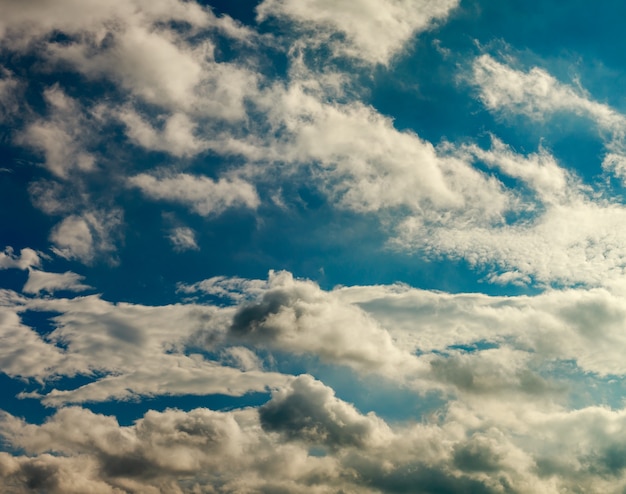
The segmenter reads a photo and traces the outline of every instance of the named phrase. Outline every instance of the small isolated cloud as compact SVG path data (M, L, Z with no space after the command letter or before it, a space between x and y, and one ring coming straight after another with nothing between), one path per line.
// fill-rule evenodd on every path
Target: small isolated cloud
M208 177L191 175L183 173L171 176L159 177L144 173L129 178L130 185L140 189L143 194L154 200L162 200L181 204L190 208L198 214L204 216L217 215L230 208L242 207L254 209L261 203L253 185L239 178L221 178L216 181Z
M71 215L54 227L50 235L50 240L53 244L52 250L57 255L66 259L75 259L87 264L92 263L98 255L111 255L116 249L114 242L116 231L122 223L122 213L118 210L111 211L88 211L79 215Z
M34 267L39 267L41 264L41 259L39 254L35 250L28 248L21 249L19 256L14 253L14 249L8 245L3 252L0 252L0 269L8 269L15 268L25 270Z
M60 290L64 290L78 292L93 288L90 286L82 283L85 277L69 271L64 273L52 273L30 268L28 279L22 290L24 293L37 294L43 291L50 293Z
M180 252L191 250L200 250L196 240L196 235L193 229L186 227L177 227L170 230L168 237L175 251Z

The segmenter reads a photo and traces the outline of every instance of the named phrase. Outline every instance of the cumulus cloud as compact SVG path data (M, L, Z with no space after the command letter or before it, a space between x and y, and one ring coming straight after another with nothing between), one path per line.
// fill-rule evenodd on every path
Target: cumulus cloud
M273 348L299 354L312 354L330 363L345 365L366 373L374 372L399 378L418 372L421 366L415 357L397 348L387 331L357 307L339 303L332 295L325 292L312 282L294 279L289 272L270 273L268 288L252 300L241 305L234 315L229 331L230 338L263 347Z
M239 178L221 178L217 180L202 176L196 176L182 173L170 176L159 177L143 173L129 178L130 186L139 188L147 197L156 200L162 200L179 203L189 207L198 214L204 216L219 214L230 208L239 207L254 209L261 203L253 185Z
M72 183L41 179L30 183L28 189L32 204L45 213L51 215L62 215L71 213L79 209L82 204L89 203L89 197L80 191L78 187L74 187Z
M27 297L3 291L1 369L9 375L35 378L47 383L52 375L94 374L90 382L77 388L25 394L60 409L42 425L33 425L4 412L0 417L0 436L27 455L0 455L0 476L22 490L39 486L51 492L71 492L75 485L94 489L187 492L195 485L218 492L265 488L299 492L405 492L417 483L436 490L483 492L558 492L581 485L588 492L608 492L626 483L619 440L626 424L623 411L592 407L570 410L563 408L566 391L544 375L572 361L599 382L605 375L622 375L624 300L618 289L552 291L532 296L503 297L418 290L404 285L339 287L328 291L279 271L264 281L220 278L184 288L190 295L200 291L230 298L236 305L224 307L194 304L155 307L107 302L96 296L65 299ZM417 422L388 423L374 413L364 413L336 395L333 389L309 375L289 376L263 370L265 363L254 351L261 347L293 354L309 352L332 364L347 365L362 373L377 372L402 379L405 371L419 369L420 382L401 391L415 394L430 388L451 390L445 407ZM272 398L261 407L221 412L205 410L149 412L132 425L121 427L115 419L64 404L158 395L223 393L237 395L272 388ZM43 339L19 320L23 311L53 312L53 331ZM192 353L204 345L205 355Z
M235 301L237 302L261 296L268 288L269 284L267 280L253 280L237 277L216 276L193 284L179 284L178 291L187 294L199 294L199 293Z
M41 388L18 394L58 410L41 425L1 412L0 433L6 452L0 454L0 483L16 492L263 492L316 493L445 492L503 493L618 492L626 486L624 410L589 405L626 372L624 363L626 307L622 279L626 265L623 204L587 185L545 148L522 155L494 136L490 146L429 141L414 132L399 130L392 119L359 100L353 71L391 64L417 34L446 19L459 2L268 0L258 3L257 21L287 29L263 35L192 1L39 1L35 10L8 4L0 22L3 50L35 56L40 70L64 69L106 92L107 103L88 105L61 84L43 90L44 113L28 117L16 140L40 153L46 167L28 188L33 203L46 214L63 215L48 237L59 262L91 263L115 253L123 215L115 205L90 202L88 179L103 187L124 178L147 199L180 205L209 218L232 208L258 209L263 193L301 185L317 188L331 207L382 218L393 245L420 255L468 261L488 282L547 288L536 295L500 296L420 290L401 285L324 288L284 271L273 271L266 280L219 276L177 286L184 302L158 306L110 302L98 295L54 294L88 289L83 276L73 271L52 274L41 269L43 255L31 249L0 252L0 269L16 268L29 272L22 293L0 289L0 370L10 378L35 381ZM520 71L485 54L473 61L471 81L487 110L505 115L520 114L534 121L565 113L594 121L607 142L603 170L624 178L623 116L575 86L562 83L543 69ZM130 425L68 404L137 400L143 397L222 394L240 397L251 392L272 393L264 405L220 412L206 409L150 411ZM95 130L112 125L119 151L140 151L150 159L106 167ZM387 395L409 405L388 420L364 407L379 390L354 388L372 382L392 383ZM172 221L163 233L176 251L198 250L196 231ZM0 117L13 113L21 83L12 72L0 75ZM309 374L297 376L281 373L296 367L328 376L338 391ZM309 55L318 48L340 58L345 70ZM202 153L216 153L216 167L199 172L201 164ZM275 202L289 212L288 195ZM575 285L576 289L546 289L558 284ZM592 384L577 389L572 377ZM29 327L44 318L49 326Z
M298 440L332 447L363 447L370 443L381 443L391 435L391 431L384 422L373 414L361 415L355 408L343 401L336 398L332 389L308 375L302 375L290 383L288 388L277 391L269 402L259 408L260 421L265 430L282 433L290 440Z
M186 115L179 113L169 116L160 131L154 128L134 111L128 110L119 113L119 118L127 126L127 134L133 142L147 149L159 151L165 151L177 157L193 156L207 147L203 142L194 136L195 127Z

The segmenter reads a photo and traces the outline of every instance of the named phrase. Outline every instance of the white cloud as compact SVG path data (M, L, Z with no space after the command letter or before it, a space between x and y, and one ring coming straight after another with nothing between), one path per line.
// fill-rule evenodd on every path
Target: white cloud
M23 85L13 73L0 65L0 121L4 121L17 113L20 103L21 92Z
M39 267L41 264L41 259L39 254L35 250L28 248L21 249L19 256L15 255L12 247L8 246L0 254L0 269L8 269L15 268L24 270L33 267Z
M276 391L269 402L259 408L259 416L264 430L279 432L289 439L328 446L332 448L338 447L382 445L391 438L391 431L385 422L372 413L364 417L351 405L335 397L333 390L308 375L302 375L289 383L288 387Z
M229 121L240 120L245 114L243 106L245 96L257 86L254 72L233 64L216 62L213 55L214 45L206 36L217 31L241 42L250 42L255 34L227 16L217 17L194 2L167 0L156 5L142 1L125 2L109 10L100 8L93 10L90 21L80 25L77 16L76 25L51 18L49 29L56 29L71 36L72 43L46 43L43 55L52 63L69 64L81 73L92 79L107 78L135 97L173 113L175 119L180 119L179 112L188 112L197 116L208 116ZM182 22L180 29L168 28L168 22Z
M626 209L618 201L603 197L558 163L554 157L541 148L538 153L523 155L516 153L497 139L493 139L491 150L483 150L474 145L457 148L461 159L480 162L519 182L509 192L516 195L509 201L508 220L490 221L486 218L473 222L460 215L446 215L444 221L419 214L407 215L399 222L393 244L405 249L416 249L429 255L467 260L473 267L488 270L487 280L501 283L507 279L516 283L532 281L541 285L584 283L593 286L609 284L621 277L626 267L626 236L622 235L620 225L626 216Z
M32 204L45 213L50 215L63 214L67 214L78 209L81 204L85 203L89 203L89 197L81 191L79 186L70 182L60 183L56 181L42 179L29 183L28 190Z
M184 284L179 284L177 291L187 294L193 294L202 293L217 297L229 299L238 302L261 296L269 287L269 282L266 280L253 280L237 277L216 276L190 285Z
M69 0L54 2L41 0L36 9L26 10L8 7L0 24L0 42L17 52L35 51L43 59L43 68L70 67L91 80L107 79L118 85L128 102L120 112L107 104L100 107L100 111L107 109L102 116L117 118L125 124L129 138L139 145L153 150L170 152L175 156L190 156L210 147L211 143L195 137L195 130L199 120L210 127L227 122L239 122L246 117L245 102L248 97L257 93L258 75L242 60L235 63L219 62L214 59L214 45L211 39L217 33L227 36L240 45L248 45L258 38L255 32L227 16L218 17L195 2L172 0L149 2L143 0L115 1L102 5L95 0L82 3ZM85 149L95 135L93 121L89 122L76 103L55 87L46 92L50 113L49 118L36 120L19 134L19 142L37 149L45 155L46 165L55 175L65 178L70 170L93 170L96 157ZM147 102L151 111L157 109L163 114L153 122L146 121L135 112L133 106L144 107ZM47 38L52 33L61 33L67 37L67 43L57 43ZM7 87L13 79L4 77ZM202 129L207 136L214 131ZM166 122L159 125L159 118Z
M0 371L12 377L31 377L41 382L55 372L70 376L74 374L72 368L68 366L63 351L59 348L46 342L35 331L21 323L17 312L19 308L0 306ZM23 302L14 300L12 304Z
M397 348L387 331L357 307L339 303L336 298L320 289L316 284L309 281L297 280L288 272L270 272L267 289L248 301L243 301L234 314L229 333L230 339L252 344L257 347L275 349L297 354L312 354L329 363L349 366L363 373L377 373L399 379L419 373L423 368L414 356Z
M186 115L178 113L167 118L161 131L155 129L132 110L127 110L119 112L119 118L127 126L127 134L133 142L149 150L164 151L178 157L187 157L192 156L206 149L207 145L194 136L195 126Z
M412 213L437 217L462 216L467 222L499 220L510 205L511 198L499 181L473 168L470 163L453 155L445 146L437 148L414 133L397 131L391 120L370 107L356 102L341 104L321 101L326 98L323 87L316 86L314 81L297 79L286 89L276 89L265 101L259 100L279 138L266 141L267 151L265 160L296 165L308 171L321 189L339 206L361 212L377 212L381 210L407 209ZM267 173L266 168L258 167L261 177ZM287 173L294 173L290 167Z
M151 411L131 427L120 427L114 419L77 408L63 409L42 426L32 426L4 413L0 421L3 435L35 456L30 460L25 457L0 456L0 472L5 480L20 486L33 483L47 470L46 484L39 485L52 493L79 492L71 485L107 487L103 492L193 492L200 489L210 492L251 492L264 487L270 490L279 489L297 493L312 492L316 494L326 492L325 483L335 483L339 473L333 468L336 462L331 459L308 457L306 450L292 445L283 445L263 433L254 411L217 412L200 408L189 412L174 410L162 412ZM56 460L44 451L54 451L61 460ZM41 468L32 468L37 461Z
M616 177L621 180L622 184L626 184L626 155L618 153L611 152L607 153L602 162L602 169L613 174Z
M171 230L168 237L173 247L176 252L181 252L189 250L200 250L196 240L195 231L188 227L178 227Z
M43 271L36 269L30 269L28 279L22 290L25 293L36 294L44 291L51 293L60 290L67 290L77 292L84 291L93 287L82 283L85 277L69 271L62 273L52 273Z
M508 116L513 115L522 115L533 120L545 121L558 114L571 114L589 119L594 122L604 140L608 151L602 163L602 168L623 180L623 163L626 150L626 117L607 104L595 100L583 89L578 85L574 86L559 82L556 78L543 69L536 66L525 72L499 62L486 54L474 59L471 81L478 89L480 99L488 110Z
M472 346L486 343L529 353L519 358L532 358L531 365L549 367L552 363L574 361L582 370L600 375L624 375L626 371L621 356L625 350L626 340L623 336L625 328L626 302L621 291L573 289L561 291L553 290L534 296L501 297L478 294L452 294L419 290L400 285L385 287L351 287L334 290L335 296L346 303L356 303L388 330L400 348L421 353L449 351L451 346L459 345ZM479 357L482 352L476 350L462 358ZM515 368L511 355L509 373ZM501 369L506 369L506 358Z
M128 2L120 0L103 3L96 0L79 1L75 0L64 0L60 3L52 0L40 0L36 8L24 9L15 4L7 4L0 27L0 31L5 41L15 43L22 38L28 40L42 36L56 29L73 34L91 30L96 31L109 21L125 22L154 22L174 19L196 25L206 25L209 21L209 14L196 3L187 3L176 0L165 0L154 2L140 0Z
M242 370L205 360L199 355L184 356L179 354L169 355L156 353L152 356L127 367L117 375L112 368L107 369L110 374L74 389L66 390L54 389L44 394L38 392L20 393L19 398L38 398L45 406L60 407L69 403L75 403L137 400L140 397L181 395L201 395L206 396L218 394L233 396L241 396L253 392L265 392L269 388L274 388L288 382L292 377L279 373L262 371L252 368Z
M416 33L428 29L437 21L444 20L458 4L458 0L385 0L381 1L363 0L354 1L342 0L331 2L320 0L265 0L257 7L258 19L263 20L271 16L295 21L301 29L313 31L312 37L323 36L330 39L330 33L337 32L345 34L345 41L335 43L334 48L337 53L358 58L370 63L388 64L393 56L399 53Z
M373 492L408 489L414 485L447 487L450 491L502 492L503 486L521 493L557 493L581 485L590 493L610 492L626 483L626 463L621 462L625 411L589 407L578 410L564 409L566 390L542 375L574 364L589 376L624 375L626 305L622 284L608 289L552 291L533 296L506 297L417 290L404 285L339 287L325 292L314 284L281 272L271 274L267 281L219 278L184 289L229 297L237 304L231 307L192 304L155 307L107 302L96 295L69 299L25 297L9 291L2 292L0 369L12 376L34 377L52 387L51 392L20 395L38 398L48 406L156 395L221 393L235 395L273 388L272 399L260 407L219 413L207 410L149 412L132 426L122 427L113 419L78 408L60 408L44 425L29 424L4 412L0 417L0 435L13 447L23 449L28 456L0 455L0 477L19 486L35 482L50 492L72 492L72 485L105 489L189 491L193 484L222 493L264 487L297 492ZM401 389L403 394L435 389L448 390L446 405L434 414L392 425L373 413L362 413L312 376L292 376L263 371L264 362L255 351L261 348L297 355L307 352L331 364L347 365L363 374L374 372L405 381L407 369L420 379ZM55 329L43 339L19 320L19 313L32 310L58 313L51 321ZM73 389L57 390L51 377L78 373L94 376L90 383ZM216 355L218 360L192 353L201 349Z
M122 221L120 210L112 211L88 211L81 214L68 216L60 223L54 227L50 235L50 240L54 245L53 252L59 256L68 259L76 259L86 264L92 263L98 255L111 255L116 249L114 242L116 232Z
M96 159L93 154L85 150L90 138L85 116L79 103L66 95L57 85L44 91L44 97L49 109L49 117L37 119L17 135L17 142L34 148L44 154L46 168L57 177L66 178L71 171L94 171Z
M261 360L251 352L239 347L230 348L226 337L234 309L190 304L155 307L126 304L111 304L94 295L69 299L53 298L24 298L8 291L3 302L0 337L4 343L0 355L0 369L12 376L49 381L53 388L45 393L36 392L22 393L21 397L39 398L46 406L57 406L70 403L134 399L139 396L191 394L202 395L219 394L240 396L252 391L259 392L285 384L292 377L275 372L264 372ZM27 311L41 311L59 314L49 319L54 329L43 338L20 322L19 314ZM59 390L54 387L54 378L59 375L73 376L77 374L92 376L88 383L74 388ZM198 351L217 352L216 361Z
M129 178L130 185L138 188L148 197L155 200L162 200L180 203L189 207L197 213L203 216L219 214L230 208L243 207L254 209L258 206L260 202L254 186L239 178L221 178L216 181L204 176L195 176L183 173L171 176L159 177L143 173Z
M335 492L408 492L417 485L431 492L507 492L555 494L581 488L593 494L622 491L625 481L622 438L625 428L624 412L592 407L574 411L524 409L503 417L456 403L433 419L391 426L373 414L361 414L351 405L337 398L331 389L307 376L303 376L276 392L271 400L260 408L217 412L206 409L150 411L130 426L120 426L114 418L73 407L61 409L41 425L30 424L5 412L0 415L0 434L11 447L22 449L28 456L0 454L0 475L5 483L20 488L36 486L54 494L88 488L89 492L191 492L202 489L218 493L269 491L324 494ZM324 455L310 454L314 446Z
M590 118L602 129L623 137L626 126L626 118L605 104L594 101L580 89L561 83L555 78L543 69L536 67L527 72L519 71L497 61L492 57L485 54L477 58L473 64L473 81L478 87L481 100L489 110L507 113L521 114L533 119L544 119L558 112L569 112Z

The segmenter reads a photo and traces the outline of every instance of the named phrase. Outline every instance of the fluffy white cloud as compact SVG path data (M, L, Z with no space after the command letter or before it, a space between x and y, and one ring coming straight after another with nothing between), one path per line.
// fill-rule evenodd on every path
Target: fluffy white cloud
M202 293L239 302L261 296L269 287L269 282L266 280L253 280L237 277L216 276L190 285L184 284L179 284L178 291L187 294L193 294Z
M23 38L29 40L46 34L56 29L74 34L101 28L103 24L115 20L133 22L153 22L174 19L187 22L193 25L201 25L209 23L209 15L198 4L181 2L177 0L167 0L155 2L140 0L129 2L119 0L103 3L96 0L81 1L73 0L65 0L61 3L50 0L40 0L34 8L24 9L17 4L7 3L0 28L5 42L16 42Z
M108 7L99 6L97 2L88 2L93 8L87 14L81 7L68 19L60 19L53 15L46 19L41 16L32 16L29 20L31 37L40 29L41 35L56 29L71 37L71 43L46 43L42 54L51 62L68 64L91 79L106 78L118 84L124 90L146 102L173 113L175 119L181 120L176 112L190 112L196 115L210 116L229 121L241 119L244 115L243 102L245 97L256 85L256 76L250 70L227 63L217 63L213 56L214 45L207 37L208 33L218 32L245 44L254 38L254 33L241 26L228 16L218 17L194 2L167 0L156 4L143 1L115 2ZM123 121L129 126L131 138L135 139L141 130L134 128L139 122L124 114ZM168 22L178 22L180 29L168 28ZM148 144L144 137L140 144ZM187 37L196 37L191 42Z
M265 0L257 6L258 18L263 20L271 16L294 21L302 30L311 30L313 39L322 36L327 42L332 32L340 32L346 39L334 44L335 53L358 58L370 63L388 64L394 55L398 54L416 33L428 29L437 21L445 19L458 4L458 0L386 0L382 1L362 0L355 1L343 0L332 2L321 0Z
M253 185L239 178L221 178L217 180L202 176L195 176L183 173L171 176L159 177L143 173L129 178L129 184L140 189L148 197L155 200L163 200L180 203L189 207L197 213L204 216L219 214L232 207L243 207L254 209L259 205L260 201Z
M68 390L53 390L44 394L37 392L20 393L19 398L38 398L46 406L58 407L71 403L118 401L136 400L140 397L181 395L202 395L206 396L218 394L232 396L241 396L253 392L265 392L269 388L274 388L288 382L292 377L283 374L250 368L243 370L203 359L201 355L190 355L154 353L152 357L136 361L133 365L126 365L120 373L120 366L105 366L101 369L109 374L80 387Z
M22 449L28 456L0 454L0 478L19 489L36 486L51 492L78 492L83 489L189 492L193 486L223 492L281 489L291 492L404 492L415 485L456 491L486 492L555 493L583 485L586 492L613 492L626 484L626 464L623 460L624 411L593 407L571 410L565 408L567 389L545 377L573 362L599 384L605 375L623 375L625 303L623 285L607 289L552 291L533 296L495 297L479 294L454 294L414 289L404 285L339 287L325 292L312 282L294 279L289 273L277 272L266 281L219 278L180 288L186 294L228 297L236 304L227 308L195 303L156 307L106 302L96 295L69 299L25 297L9 291L1 292L0 331L0 369L11 376L30 377L45 382L58 375L93 374L93 381L78 388L20 395L38 398L48 406L155 395L220 393L236 395L273 388L272 398L259 408L219 412L206 410L149 412L132 426L120 427L116 420L78 408L60 408L44 425L32 425L5 413L0 416L0 434L11 447ZM309 353L335 365L346 365L364 374L378 373L407 384L405 376L420 377L401 390L411 394L432 389L446 390L447 404L432 416L391 425L373 413L363 413L341 399L329 387L307 375L297 377L264 371L265 363L254 351L260 348L291 354ZM54 312L53 331L43 338L19 321L24 311Z
M233 340L251 343L258 347L272 348L298 354L312 354L330 363L346 365L365 373L378 373L399 379L418 372L423 368L414 356L397 348L387 331L381 327L365 313L356 307L338 302L336 298L322 290L312 282L294 279L290 273L279 272L270 274L268 288L249 301L241 303L234 315L228 334Z
M506 115L522 115L533 120L545 121L558 114L571 114L589 119L594 122L605 141L608 151L602 163L602 168L623 180L623 163L626 152L626 117L607 104L596 101L582 88L562 83L543 69L535 67L525 72L499 62L489 55L485 54L474 60L471 82L478 87L480 100L490 111Z
M79 492L85 485L97 492L163 492L191 492L195 489L221 493L277 491L326 493L337 492L408 492L417 485L428 491L496 493L510 491L528 494L539 492L554 494L583 487L589 493L620 492L626 480L623 457L624 412L592 407L574 411L527 409L507 417L454 403L440 415L424 421L391 426L373 414L361 414L353 406L335 397L331 389L307 376L302 376L278 391L262 408L217 412L208 409L151 411L130 426L120 426L113 417L98 415L82 408L63 408L41 425L29 424L4 412L0 416L0 434L9 445L23 450L29 457L0 453L0 477L15 489L44 488L49 492Z

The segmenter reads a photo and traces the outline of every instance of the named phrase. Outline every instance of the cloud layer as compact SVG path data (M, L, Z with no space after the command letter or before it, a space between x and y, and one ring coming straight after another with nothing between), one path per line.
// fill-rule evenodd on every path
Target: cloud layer
M6 492L93 493L504 493L623 492L626 488L624 385L626 341L626 210L623 197L626 174L626 116L617 94L626 72L619 64L582 53L542 51L526 34L551 16L540 13L507 3L417 0L263 0L254 6L241 2L149 1L41 0L29 7L4 1L0 31L0 232L0 370L0 482ZM510 43L499 29L505 18L520 19Z

